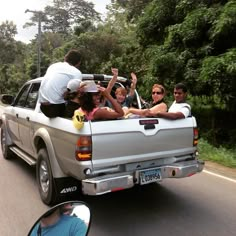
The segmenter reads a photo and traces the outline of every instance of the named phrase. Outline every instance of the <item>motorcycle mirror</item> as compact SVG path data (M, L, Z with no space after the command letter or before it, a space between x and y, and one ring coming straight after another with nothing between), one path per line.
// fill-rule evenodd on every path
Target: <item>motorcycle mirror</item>
M46 235L51 236L63 236L67 235L76 236L86 236L89 230L91 221L91 214L90 210L88 206L85 202L77 201L68 201L59 204L51 208L46 212L37 220L29 231L28 236L42 236Z

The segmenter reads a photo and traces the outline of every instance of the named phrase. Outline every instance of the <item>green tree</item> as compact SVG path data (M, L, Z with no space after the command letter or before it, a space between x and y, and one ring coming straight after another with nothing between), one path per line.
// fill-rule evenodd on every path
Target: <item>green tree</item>
M185 81L189 87L191 95L195 95L192 101L196 112L201 110L200 123L203 112L203 106L206 113L211 114L211 119L207 118L206 123L209 122L208 130L210 129L215 142L217 140L216 135L225 132L223 126L219 127L219 120L222 119L221 113L229 111L235 115L235 90L235 74L236 22L236 1L199 1L187 1L183 0L175 1L154 0L146 7L144 12L137 22L137 34L139 38L140 45L142 46L149 61L149 73L168 87L172 87L173 84L181 81ZM230 130L235 134L235 125L231 124Z
M16 92L22 84L22 81L25 81L24 70L24 66L25 46L23 43L15 41L14 38L17 32L16 25L11 21L5 21L0 26L0 93L10 93L8 92L16 93Z
M219 106L221 108L234 112L236 111L236 48L232 48L223 54L216 56L207 57L203 60L202 67L200 75L200 79L209 85L209 88L211 85L210 95L217 99L214 100L215 106Z
M44 31L48 31L56 33L61 33L67 35L72 32L74 27L79 25L86 20L86 21L91 20L95 21L100 19L99 13L94 10L94 4L83 0L54 0L52 4L45 7L44 11L42 11L41 15L41 19ZM37 24L38 20L38 13L33 13L33 15L31 18L31 22L26 23L24 27L28 27Z
M17 49L16 44L14 38L17 32L16 25L11 21L5 21L7 22L3 22L0 26L0 64L6 64L14 62L15 58L15 53L16 55Z
M137 34L139 38L139 41L142 46L146 46L151 44L162 43L166 36L166 28L170 25L174 24L174 15L176 3L178 1L174 0L153 0L145 9L145 11L143 15L138 19Z
M111 0L112 5L111 3L110 9L114 7L117 8L117 6L118 6L124 9L126 13L126 17L127 21L135 23L136 20L143 14L144 10L144 8L153 0Z

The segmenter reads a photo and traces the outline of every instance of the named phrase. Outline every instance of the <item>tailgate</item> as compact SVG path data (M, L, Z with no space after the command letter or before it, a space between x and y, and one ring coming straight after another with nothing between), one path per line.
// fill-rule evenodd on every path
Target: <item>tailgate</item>
M196 122L194 117L176 120L175 121L157 118L130 119L107 121L91 122L92 138L93 147L92 148L92 159L94 167L114 165L155 159L159 158L184 155L191 153L196 149L193 145L193 127L196 127Z

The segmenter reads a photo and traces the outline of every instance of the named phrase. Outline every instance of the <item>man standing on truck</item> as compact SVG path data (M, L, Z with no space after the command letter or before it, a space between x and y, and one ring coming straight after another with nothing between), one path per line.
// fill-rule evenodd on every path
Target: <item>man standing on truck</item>
M175 85L174 90L174 96L175 100L172 104L168 110L168 112L160 112L154 113L149 110L148 110L146 115L149 116L161 118L169 119L173 120L186 118L189 116L191 116L191 106L187 103L186 102L187 93L187 89L186 85L182 83L179 83Z
M80 65L81 59L80 53L76 50L71 50L65 55L64 62L58 62L51 65L47 70L41 83L39 91L39 95L40 109L47 117L52 118L59 116L64 116L65 108L65 101L63 96L67 89L67 85L69 81L73 79L77 79L82 80L82 75L79 69L78 69Z

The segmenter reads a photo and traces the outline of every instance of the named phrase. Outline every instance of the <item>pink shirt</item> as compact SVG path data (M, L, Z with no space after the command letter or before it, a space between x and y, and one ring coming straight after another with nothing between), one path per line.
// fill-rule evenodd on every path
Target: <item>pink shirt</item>
M94 116L93 118L95 112L100 108L98 107L94 108L91 112L88 113L80 108L79 107L79 111L83 112L84 113L87 120L94 120Z

